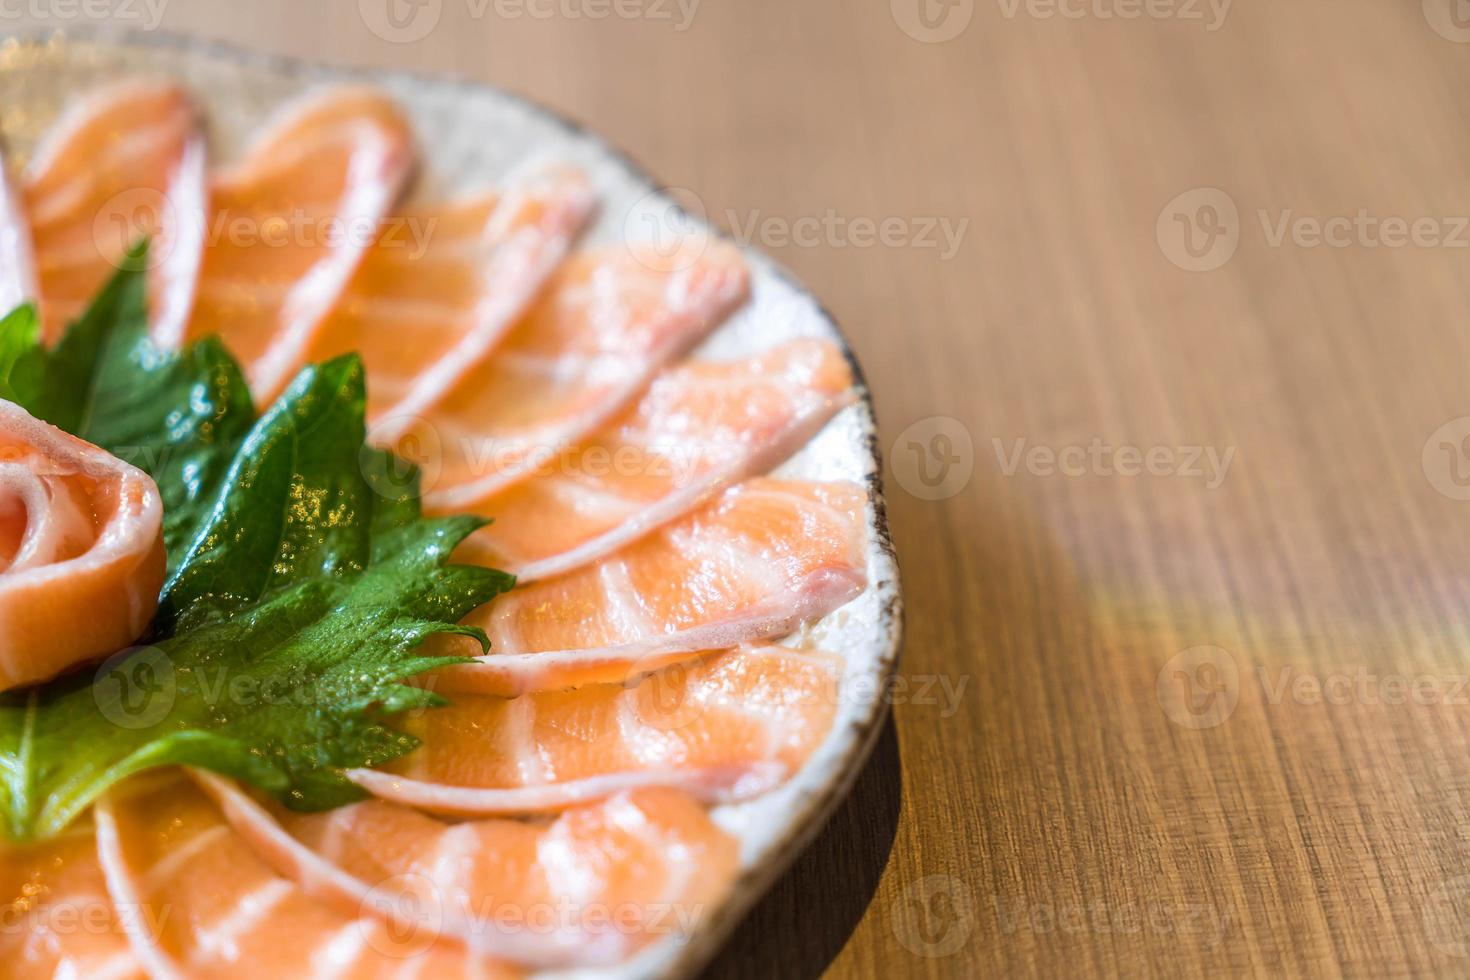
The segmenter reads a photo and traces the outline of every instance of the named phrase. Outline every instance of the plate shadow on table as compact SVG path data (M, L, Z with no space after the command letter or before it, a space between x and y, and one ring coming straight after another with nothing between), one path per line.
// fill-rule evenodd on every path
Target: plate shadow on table
M704 980L744 980L751 977L804 980L821 976L846 943L874 897L897 831L902 793L898 738L890 711L871 756L845 800L815 840L748 915L703 974Z

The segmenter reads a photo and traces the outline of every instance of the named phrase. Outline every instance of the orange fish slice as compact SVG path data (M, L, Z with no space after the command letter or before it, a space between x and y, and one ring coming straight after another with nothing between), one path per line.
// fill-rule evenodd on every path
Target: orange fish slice
M806 443L841 408L852 401L852 375L840 349L826 341L798 339L751 358L728 362L689 362L658 378L638 403L563 456L553 468L467 507L496 521L475 534L463 547L459 558L511 571L523 582L560 574L603 556L678 517L718 490L744 477L770 469Z
M611 418L640 392L664 364L693 346L746 297L749 273L735 248L716 243L696 258L619 247L575 254L558 273L545 296L493 352L421 418L398 416L380 421L376 434L425 467L426 503L441 511L457 511L532 473L540 455L568 447Z
M121 915L113 908L98 860L93 826L88 822L74 825L61 836L40 844L11 847L0 845L0 965L0 978L74 977L92 980L129 980L145 976L125 937Z
M508 195L488 194L462 202L393 216L311 348L307 361L320 361L351 350L361 353L368 373L369 417L418 413L434 403L478 364L523 314L559 264L594 207L595 197L584 174L568 167L554 167L513 183Z
M669 666L632 684L595 684L568 691L536 693L516 698L455 694L448 705L411 718L404 726L424 744L385 771L354 769L349 776L380 798L449 814L499 814L552 811L640 786L676 787L710 804L745 799L767 791L793 774L826 737L836 710L842 665L835 655L755 645Z
M241 162L216 178L212 189L214 209L190 337L219 334L243 366L258 403L270 403L302 365L323 324L379 235L381 220L401 194L415 160L409 128L394 104L375 92L343 88L315 94L288 109L258 137Z
M865 523L866 493L854 484L787 481L760 478L737 485L712 502L594 564L516 590L473 612L465 622L484 628L492 641L491 653L433 674L440 689L508 696L598 682L617 682L700 652L782 636L837 609L858 595L866 584ZM473 654L478 651L467 640L446 640L442 648Z
M183 775L172 773L127 784L97 804L99 856L116 906L150 912L126 917L126 932L134 953L153 978L296 977L510 977L516 972L470 954L457 944L438 942L426 928L394 928L369 912L347 911L312 898L301 886L277 874L225 820L214 802Z
M34 250L45 336L53 341L90 302L138 236L151 235L149 295L151 331L160 344L175 346L181 340L193 306L206 230L206 152L197 112L186 92L173 84L136 82L102 90L78 103L54 126L27 167L23 190Z
M278 807L266 808L225 780L199 773L231 822L277 869L316 896L345 908L373 907L401 929L432 927L469 947L534 966L605 965L621 961L651 941L675 934L685 937L723 896L738 871L738 843L714 825L702 806L683 793L667 789L646 789L615 795L596 805L570 810L552 821L530 823L501 819L450 824L407 807L374 800L319 814L295 814Z
M39 294L29 225L25 216L21 197L10 177L3 153L0 153L0 318L25 302L37 299Z
M154 612L164 576L161 498L150 477L98 448L38 420L13 403L0 400L0 690L47 680L76 664L114 653L140 635Z

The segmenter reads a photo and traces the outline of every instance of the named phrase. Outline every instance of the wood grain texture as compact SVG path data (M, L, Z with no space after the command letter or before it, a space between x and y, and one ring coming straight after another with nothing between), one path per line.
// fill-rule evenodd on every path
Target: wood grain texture
M849 802L710 970L713 976L1243 975L1377 976L1470 971L1470 503L1459 500L1460 430L1436 431L1470 412L1470 47L1437 33L1419 1L1307 0L1186 8L1203 18L1100 16L1137 9L1126 0L1071 2L1067 18L1024 0L962 0L950 15L972 17L955 39L929 44L905 34L887 2L702 0L684 31L671 19L507 16L502 5L442 0L439 24L417 43L389 43L368 30L355 2L174 0L160 26L339 63L452 72L519 90L593 125L670 184L696 189L708 215L775 253L821 296L850 334L871 379L891 453L890 512L905 576L909 630L892 725ZM1219 477L1117 473L1126 456L1054 473L1025 450L1091 446L1156 449L1156 469L1183 467L1197 448L1231 460ZM933 427L898 435L936 415L970 437L972 473L953 496L927 501L918 466L937 467ZM830 214L845 221L896 218L907 239L863 248L829 226L811 244L781 243L782 224ZM1239 243L1227 261L1206 249L1210 215L1200 188L1218 188L1238 212L1218 224ZM928 218L968 224L955 254L915 242ZM1419 223L1419 244L1385 245L1384 218ZM1312 245L1310 223L1337 216L1335 244ZM1187 271L1186 229L1211 271Z

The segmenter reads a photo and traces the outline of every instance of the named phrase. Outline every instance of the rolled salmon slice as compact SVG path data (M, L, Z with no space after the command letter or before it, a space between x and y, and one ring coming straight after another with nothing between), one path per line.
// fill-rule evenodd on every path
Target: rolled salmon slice
M592 565L518 589L473 612L465 621L487 630L492 653L434 673L434 683L442 690L513 696L527 692L564 689L590 683L620 682L706 650L727 648L786 635L804 623L819 619L855 598L866 585L865 526L866 493L854 484L755 479L739 484L686 517L665 526ZM472 656L479 652L470 641L454 638L439 643L439 649Z
M317 814L299 814L262 804L219 777L197 774L232 823L276 869L318 897L344 908L372 907L400 929L432 932L528 966L551 967L605 965L620 962L648 943L675 935L685 937L725 894L738 871L738 842L715 826L702 806L686 794L667 789L645 789L613 795L597 804L573 809L550 821L524 822L502 819L449 823L407 807L375 800Z
M161 497L150 477L102 450L38 420L13 403L0 400L0 690L46 681L78 663L100 658L126 647L142 633L155 611L164 575Z
M425 469L426 505L440 511L457 511L530 475L546 454L562 451L596 429L631 402L665 364L694 345L746 297L749 275L736 249L716 242L699 255L663 255L651 249L614 247L572 255L549 286L547 293L511 331L503 343L439 401L419 414L382 418L374 432Z
M4 154L0 152L0 318L25 302L38 300L39 296L31 235L21 196L11 177Z
M133 82L98 91L74 105L50 131L27 168L22 192L32 235L45 337L52 341L86 308L138 237L150 236L148 300L150 328L156 340L167 347L179 344L193 308L206 231L206 150L198 112L186 92L172 83Z
M405 726L424 744L383 771L359 769L349 775L379 798L447 814L476 815L554 811L642 786L675 787L709 804L743 800L772 789L795 772L827 736L837 709L842 663L835 655L770 646L750 646L672 665L630 684L595 684L568 691L536 693L512 699L457 693L446 706L414 716Z
M362 355L368 375L369 418L423 411L475 367L524 313L562 260L593 209L596 197L582 172L559 165L515 181L506 194L492 193L447 205L399 213L385 220L381 234L305 358L312 363L354 350Z
M771 469L807 442L852 396L852 374L839 348L825 340L796 340L753 357L727 362L690 362L658 377L637 404L560 458L554 468L467 506L468 510L496 520L464 543L459 558L513 572L522 583L557 575L604 556L685 513L716 492L744 477Z
M403 191L415 160L409 126L393 103L378 93L355 89L335 89L311 95L288 109L257 138L240 163L216 177L212 190L212 214L197 303L188 331L191 338L218 333L242 364L256 400L263 405L273 400L304 362L325 321L381 233L381 221Z
M94 830L89 820L75 825L56 838L32 845L0 845L0 947L0 978L73 977L100 980L129 980L145 976L125 937L122 918L111 902L98 860Z
M120 908L142 910L123 921L134 954L152 978L325 977L515 977L519 972L437 938L425 928L396 928L366 911L347 911L311 897L302 886L276 873L224 819L216 803L182 774L169 773L122 785L97 804L98 851L113 903Z

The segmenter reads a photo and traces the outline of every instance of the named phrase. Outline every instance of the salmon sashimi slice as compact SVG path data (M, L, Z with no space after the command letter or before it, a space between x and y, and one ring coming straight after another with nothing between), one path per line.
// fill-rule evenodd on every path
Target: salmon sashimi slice
M434 683L443 690L512 696L531 691L564 689L597 682L622 682L694 654L782 636L839 608L858 595L866 585L865 526L866 493L857 485L757 478L735 486L701 508L591 565L517 589L472 613L465 622L484 628L492 641L491 653L434 673ZM470 641L451 637L438 648L472 656L479 652Z
M182 340L194 303L205 238L207 201L206 149L198 111L184 89L169 83L133 82L98 91L72 107L47 135L26 171L23 193L32 235L45 337L54 341L100 290L138 237L151 235L148 289L150 328L158 343L172 348Z
M379 235L381 221L402 193L416 160L409 128L395 105L380 94L360 89L336 89L311 95L288 109L257 138L240 163L217 177L212 188L213 214L190 337L219 334L243 366L255 397L262 405L271 402L303 363L322 326Z
M449 814L495 814L553 811L637 787L658 786L677 788L711 804L747 799L773 788L794 773L827 737L837 708L842 662L835 655L770 646L753 646L711 654L664 668L632 684L593 684L575 690L529 694L513 699L457 693L446 706L417 715L406 726L424 744L385 770L353 770L350 777L380 798Z
M852 372L835 344L819 340L797 340L750 358L727 362L689 362L656 379L640 401L561 458L561 465L475 503L467 509L496 520L463 544L460 559L504 569L525 582L560 574L606 555L683 514L728 484L773 467L807 442L852 396Z
M73 977L101 980L129 980L145 976L127 941L122 915L113 907L98 860L94 830L90 822L84 822L45 842L31 845L0 845L0 961L0 978Z
M400 214L386 220L382 233L314 343L306 360L316 362L353 350L361 354L369 377L369 419L424 412L476 366L526 311L564 257L595 206L595 195L582 172L558 165L513 182L507 194L486 194L457 203Z
M154 613L164 578L161 499L155 483L145 474L104 451L36 419L15 404L0 399L0 690L44 681L81 662L100 658L127 646L142 633Z
M300 814L265 806L219 777L199 774L232 823L278 870L317 896L347 908L374 907L393 922L406 910L419 910L404 927L428 920L467 946L540 967L609 965L621 961L646 944L675 935L686 939L703 915L724 897L738 870L738 842L717 827L697 800L673 789L651 788L613 795L597 804L573 809L549 821L527 822L503 819L450 823L406 807L377 799L318 814Z
M546 454L566 449L604 423L636 397L663 365L692 347L746 297L749 275L736 248L715 242L697 257L662 255L646 247L613 247L572 255L548 287L548 292L510 332L502 344L420 418L401 416L381 422L375 433L425 469L426 505L439 512L458 511L530 474Z
M4 154L0 152L0 317L26 302L37 300L39 295L29 223L25 216L22 198L9 173Z
M310 896L303 887L275 872L225 819L215 802L183 775L173 772L120 786L97 804L98 850L113 902L119 907L150 911L127 917L127 933L134 953L153 978L294 977L511 977L518 972L436 938L428 928L397 928L367 912L348 911Z

